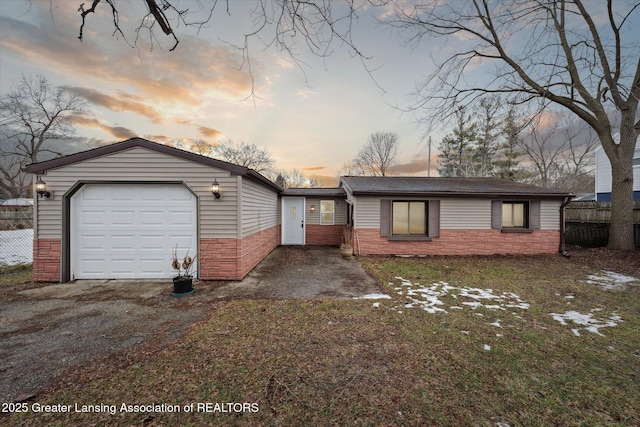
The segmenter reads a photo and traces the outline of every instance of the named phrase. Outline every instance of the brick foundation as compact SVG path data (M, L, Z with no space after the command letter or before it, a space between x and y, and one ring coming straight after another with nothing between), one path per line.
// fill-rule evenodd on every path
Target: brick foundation
M38 282L60 282L61 278L61 273L60 269L61 261L61 243L60 239L35 239L33 243L33 262L32 271L33 281Z
M241 280L250 271L279 244L280 226L275 226L268 229L250 235L242 239L206 238L200 238L199 269L199 278L203 280Z
M241 240L239 255L239 259L240 263L238 268L239 274L238 280L242 279L248 273L261 261L278 246L280 239L280 226L275 226L251 235Z
M440 236L429 242L423 241L390 241L384 237L380 237L380 229L356 229L355 233L356 237L354 244L355 253L365 255L369 254L392 255L481 255L504 254L525 254L558 253L561 233L557 230L536 230L531 233L503 233L498 230L440 230Z
M342 240L342 233L344 225L330 225L308 224L307 223L305 233L305 245L322 245L337 246L341 244Z

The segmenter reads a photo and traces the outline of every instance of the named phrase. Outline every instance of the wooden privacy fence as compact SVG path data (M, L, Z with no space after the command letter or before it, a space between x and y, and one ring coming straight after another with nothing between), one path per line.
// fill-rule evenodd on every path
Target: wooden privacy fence
M611 215L611 202L593 202L572 202L567 205L565 209L565 221L570 222L610 223ZM635 224L640 224L640 201L635 201L633 216Z
M570 245L576 245L588 247L596 247L605 246L608 242L609 225L611 216L611 202L570 202L565 209L565 225L566 231L565 238L565 242ZM634 240L637 247L640 247L640 201L635 201L633 214L634 224Z

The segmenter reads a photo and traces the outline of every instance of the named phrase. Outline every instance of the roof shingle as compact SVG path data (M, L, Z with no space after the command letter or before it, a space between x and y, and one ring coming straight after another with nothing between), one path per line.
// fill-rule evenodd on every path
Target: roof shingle
M471 196L475 195L488 196L528 196L551 197L566 197L571 195L569 191L545 188L533 185L495 178L483 178L411 177L381 177L359 176L343 176L340 180L347 192L357 195L399 195L414 196L437 195L460 195Z

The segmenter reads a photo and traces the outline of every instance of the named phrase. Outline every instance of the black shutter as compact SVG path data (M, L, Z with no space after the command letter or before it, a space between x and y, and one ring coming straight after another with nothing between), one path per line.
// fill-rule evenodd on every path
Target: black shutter
M534 200L529 203L529 229L541 229L541 204L540 200Z
M498 200L492 200L491 211L491 229L502 229L502 201Z
M439 225L440 219L440 200L430 200L428 203L428 237L439 237L439 233L440 229Z
M391 200L387 199L382 199L380 202L380 233L382 237L388 237L391 233L390 234L391 226Z

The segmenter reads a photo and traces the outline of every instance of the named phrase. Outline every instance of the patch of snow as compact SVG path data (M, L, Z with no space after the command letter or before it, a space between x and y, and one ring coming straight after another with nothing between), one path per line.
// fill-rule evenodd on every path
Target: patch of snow
M32 263L33 259L33 229L23 229L21 230L12 230L0 231L0 265L14 265L24 263Z
M491 323L488 325L494 326L500 328L502 328L501 324L500 326L500 321L498 320L493 323Z
M483 348L485 351L489 351L491 350L491 346L486 344L485 345L484 343Z
M375 293L371 294L367 294L359 297L355 297L354 299L391 299L391 296L384 294Z
M416 308L421 309L431 314L442 313L448 313L448 309L462 310L469 309L476 310L480 308L493 311L500 311L507 312L506 307L525 310L529 308L529 304L525 302L516 294L511 292L497 293L491 288L486 289L466 287L459 287L453 286L446 282L442 281L426 285L415 284L397 275L395 278L401 286L393 289L404 289L404 293L398 291L398 294L404 294L405 299L402 305L392 309L407 309ZM456 300L455 305L448 306L444 297ZM475 312L476 316L485 317L483 312ZM492 325L502 327L499 321ZM516 312L509 310L511 314L517 317ZM390 286L398 286L397 281Z
M610 271L602 270L602 275L591 275L587 276L587 280L583 282L599 286L602 289L606 291L615 290L624 290L630 285L640 285L640 280L635 278Z
M377 303L373 303L372 306L375 308L379 308L380 304L381 303L375 302Z
M583 328L572 328L572 332L577 336L580 336L579 330L583 329L601 336L605 336L599 331L600 328L616 326L623 319L614 312L608 319L602 319L594 318L593 313L602 310L600 309L592 309L590 314L584 314L574 311L569 311L562 314L554 313L550 313L551 316L562 325L568 325L567 321L569 321L577 325L583 326Z

